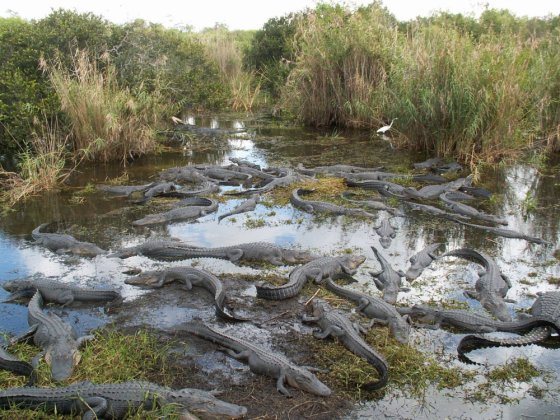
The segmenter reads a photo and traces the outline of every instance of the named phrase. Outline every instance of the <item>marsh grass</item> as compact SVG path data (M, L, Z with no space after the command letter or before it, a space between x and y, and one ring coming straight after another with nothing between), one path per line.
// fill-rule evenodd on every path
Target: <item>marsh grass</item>
M130 335L121 333L111 327L94 333L95 339L87 343L81 351L82 357L68 383L74 383L84 381L90 381L94 383L114 383L135 380L148 380L162 385L171 384L171 373L168 367L167 356L168 346L162 343L151 333L145 330L140 330ZM11 409L2 411L3 418L48 419L68 419L77 417L56 415L38 410L23 410L15 407ZM127 418L138 419L180 418L176 407L165 407L151 411L142 410L137 413L133 413ZM9 348L10 352L22 360L29 361L38 353L37 347L24 343L20 343ZM6 371L0 370L0 385L2 389L25 386L26 378L18 376ZM50 380L50 371L45 361L41 360L37 368L37 386L46 387L52 387L57 386Z

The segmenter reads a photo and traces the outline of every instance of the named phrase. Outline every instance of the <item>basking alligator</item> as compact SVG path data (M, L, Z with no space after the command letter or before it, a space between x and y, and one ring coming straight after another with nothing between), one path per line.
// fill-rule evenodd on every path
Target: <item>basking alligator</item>
M145 191L141 191L142 197L137 199L132 202L135 204L143 204L149 201L151 198L164 195L177 190L177 185L173 182L161 182L163 183L158 183L152 186Z
M386 181L375 180L361 181L354 181L350 179L345 179L346 185L352 187L357 187L365 189L370 189L377 190L381 194L385 196L395 196L399 198L408 198L406 194L406 188L398 184L393 183Z
M327 279L324 284L327 289L337 295L352 301L358 304L356 310L372 320L372 324L376 322L383 324L388 324L390 330L397 340L405 345L408 341L410 330L410 325L404 317L400 315L394 306L379 298L354 291L339 286L329 279Z
M408 281L414 280L421 275L424 269L428 267L437 257L434 253L442 244L440 243L435 243L428 246L416 254L412 256L409 260L411 265L406 272L405 275Z
M320 166L313 168L305 168L300 162L295 169L301 173L306 175L313 176L317 174L337 174L342 172L345 173L374 172L384 169L384 167L367 168L355 166L351 165L339 164L328 166Z
M122 296L117 291L98 289L82 288L46 277L40 276L34 276L24 279L7 281L2 284L3 288L13 294L5 301L9 302L24 298L32 297L38 289L43 299L48 302L55 302L66 306L71 304L76 301L83 302L99 302L118 301L122 300Z
M12 339L12 343L26 340L33 337L34 343L43 350L33 358L32 365L35 367L44 354L45 360L51 369L52 379L57 382L66 380L71 376L73 369L79 362L81 356L78 350L83 343L93 338L93 336L85 336L78 338L76 332L72 326L64 322L56 315L52 313L47 314L42 311L43 300L41 294L38 290L29 303L28 308L28 321L30 328L27 332L20 336Z
M190 267L173 267L160 271L149 271L145 272L124 281L127 284L149 288L160 288L174 281L179 281L183 283L186 290L191 290L193 286L203 287L214 295L215 307L217 316L228 321L246 321L246 319L240 318L231 313L230 310L224 307L224 302L226 297L223 284L218 278L211 273L207 271Z
M361 255L345 255L334 257L322 257L309 262L302 266L295 268L289 275L289 281L284 285L276 287L270 285L266 283L261 284L256 287L257 291L257 297L272 300L281 300L290 298L297 296L309 279L313 280L315 283L320 284L325 280L343 276L351 276L355 273L357 268L365 261L366 257Z
M471 298L479 300L485 309L502 321L512 321L511 315L505 303L504 299L511 286L509 279L501 273L499 268L494 260L485 253L466 248L460 248L443 254L439 257L454 256L473 259L483 265L484 270L478 273L479 277L475 285L475 291L466 291L465 295Z
M378 227L374 227L374 231L375 230L379 236L379 241L382 247L386 250L391 245L392 241L396 236L396 232L390 222L389 218L384 218Z
M303 200L300 196L300 194L308 194L313 192L313 190L305 189L294 189L290 197L290 201L294 207L296 207L308 213L321 212L329 213L337 215L350 215L359 216L374 217L374 215L362 209L350 208L320 201L313 201Z
M369 208L373 210L381 210L386 211L394 215L398 215L402 216L403 214L399 212L396 208L391 207L385 204L380 200L371 199L369 200L353 200L349 197L353 197L355 194L348 192L343 192L341 195L342 198L350 202L358 204Z
M411 202L409 201L403 201L414 210L419 211L433 215L442 217L455 222L457 221L457 218L465 218L467 217L456 214L447 212L439 208L429 205Z
M190 323L183 327L187 332L227 348L226 353L237 360L247 361L250 369L253 373L266 375L277 379L276 386L278 391L287 396L291 396L289 392L285 387L285 384L319 396L330 396L331 390L316 377L308 368L296 365L280 354L256 345L251 342L217 331L200 322L198 323Z
M239 166L245 166L253 169L260 170L261 170L261 166L247 160L231 157L229 157L228 160L233 163Z
M238 214L255 210L257 204L260 200L260 197L257 195L255 195L240 204L230 211L219 216L217 221L219 222L223 219L232 215Z
M552 329L558 331L560 323L560 292L553 291L540 294L531 307L531 316L527 316L517 323L536 321L542 319L553 322L552 324L536 326L525 335L516 337L493 337L485 335L473 335L465 336L458 345L458 353L464 361L471 362L464 354L476 348L503 346L519 346L539 343L547 339L551 335Z
M149 184L129 186L123 185L96 185L96 188L102 191L112 194L124 195L127 196L134 192L142 192L147 190L155 184L150 182Z
M397 300L398 291L408 291L409 289L401 287L401 278L405 277L405 273L401 270L395 271L388 262L373 245L371 247L381 266L381 270L378 272L368 272L374 278L373 281L377 288L383 292L383 300L391 304L395 304Z
M19 359L15 356L9 353L0 345L0 369L6 370L17 374L25 376L29 378L29 384L33 384L36 380L36 375L33 366L28 363L23 361Z
M319 325L320 330L314 331L313 336L319 339L325 339L330 335L338 338L346 348L355 354L363 358L377 370L380 378L376 381L363 385L362 388L366 390L376 390L385 386L388 380L388 368L387 363L384 358L373 349L361 338L360 333L366 331L357 323L352 323L345 315L329 306L327 303L318 299L314 299L312 303L313 311L313 316L303 316L302 321L307 322L313 322Z
M190 258L211 258L226 259L234 263L241 261L265 261L275 265L306 263L318 257L304 251L293 250L281 247L272 243L264 242L257 242L240 244L214 248L199 247L176 241L149 241L145 243L110 255L111 257L127 258L136 255L143 255L153 259L165 261L171 261L182 260Z
M440 198L451 211L458 214L477 219L489 222L503 225L507 225L508 221L493 215L482 212L472 207L465 204L454 201L448 199L445 193L440 195Z
M504 237L518 239L522 239L531 242L539 244L550 245L551 243L540 238L536 237L529 236L520 232L503 228L501 228L486 226L469 223L459 220L454 220L458 223L462 224L462 225L484 230L491 233Z
M89 242L82 242L67 234L49 233L40 232L43 228L49 225L48 223L43 223L32 231L32 236L36 243L44 246L50 250L59 254L68 253L75 255L87 257L94 257L107 252L105 251L94 244Z
M213 418L240 418L245 416L247 412L246 407L236 405L217 399L214 392L188 388L175 390L148 382L140 381L132 381L114 384L94 384L90 382L79 382L66 387L48 388L29 387L4 389L0 391L0 408L8 408L15 405L26 408L37 409L42 407L50 412L60 414L75 414L83 413L82 419L86 420L101 419L123 419L132 413L141 409L150 410L169 404L178 404L183 410L183 418L190 418L190 412L209 416Z
M141 219L132 222L132 226L144 226L189 220L204 216L217 210L218 206L218 202L215 200L203 198L193 197L184 200L178 204L184 206L175 208L166 212L156 214L148 215Z
M286 187L294 183L299 182L306 180L311 180L315 179L299 174L289 173L284 176L278 178L274 178L262 187L250 189L242 191L230 192L226 193L226 195L245 195L260 194L269 192L278 187Z
M431 185L425 186L417 190L411 187L405 188L404 195L410 198L420 199L427 200L431 200L436 199L446 192L451 192L456 191L463 186L469 183L473 176L470 176L466 178L462 178L442 184L436 185Z
M425 161L413 164L414 169L420 170L421 169L431 169L441 164L442 162L441 158L435 157L437 158L430 158Z

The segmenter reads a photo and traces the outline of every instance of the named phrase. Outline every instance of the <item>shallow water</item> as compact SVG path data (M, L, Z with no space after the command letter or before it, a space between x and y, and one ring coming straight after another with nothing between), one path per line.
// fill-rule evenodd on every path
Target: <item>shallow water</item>
M104 183L107 179L122 175L123 170L110 164L87 167L71 178L70 188L31 199L0 221L0 282L39 273L82 285L118 288L128 301L146 293L125 284L123 270L130 268L150 269L164 266L141 256L121 261L101 256L89 259L57 255L32 243L30 232L41 223L56 221L59 229L111 251L138 244L150 236L169 236L201 246L223 246L244 242L267 241L333 256L348 249L368 256L356 275L359 290L378 295L368 271L378 271L379 265L369 246L380 246L374 228L387 215L380 211L374 221L352 220L346 217L315 217L290 207L257 205L255 212L232 216L218 223L217 216L239 204L240 198L221 203L218 212L204 217L193 223L177 223L151 229L134 229L130 222L147 213L148 209L132 205L124 199L97 192L85 195L82 202L77 194L85 184ZM484 170L479 182L498 197L494 203L478 202L484 209L508 220L508 228L548 240L553 246L534 245L522 240L497 237L429 216L421 216L405 211L407 217L393 217L391 222L398 232L389 249L381 251L396 269L407 270L409 258L427 245L436 242L444 243L439 252L465 246L484 251L493 257L514 284L507 297L518 301L510 306L512 311L529 308L538 292L558 289L546 279L560 277L560 262L552 255L560 237L558 218L560 179L557 162L543 173L523 164ZM391 172L411 171L413 162L424 160L424 156L394 150L390 142L363 132L322 132L289 128L276 128L261 119L192 119L198 126L248 127L247 133L209 142L207 146L191 150L187 142L155 156L145 157L130 164L126 169L131 184L151 182L161 169L194 163L229 164L228 157L242 158L266 166L295 166L301 162L307 167L340 163L371 167L383 165ZM520 404L473 404L462 399L460 391L429 391L422 402L392 392L379 401L359 405L350 418L368 418L380 416L407 418L493 418L546 417L560 414L558 405L552 401L558 396L560 351L532 346L523 348L485 349L471 353L473 359L494 366L506 363L513 356L527 356L537 367L553 372L552 382L542 385L555 392L543 400L533 398L523 389L510 393L520 399ZM411 292L399 294L399 304L455 299L467 302L473 310L481 310L479 302L463 297L462 290L473 287L479 265L450 257L435 262L411 286ZM98 308L68 308L62 314L82 333L109 322L111 317ZM463 335L441 331L428 333L420 330L413 334L413 342L430 351L429 344L451 355ZM0 302L0 330L17 335L27 329L26 306ZM151 315L164 328L170 328L193 317L193 312L183 307ZM202 258L198 266L216 273L241 273L258 274L260 270ZM527 214L522 209L532 196L535 208ZM254 287L241 292L241 298L253 299ZM291 267L280 267L276 271L287 274ZM8 296L0 289L0 301Z

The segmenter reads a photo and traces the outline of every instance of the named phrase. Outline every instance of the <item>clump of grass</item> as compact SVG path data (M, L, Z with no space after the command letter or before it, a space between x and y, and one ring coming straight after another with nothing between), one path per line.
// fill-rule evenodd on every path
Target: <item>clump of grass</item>
M286 205L289 203L291 194L293 190L298 188L314 190L313 193L305 197L306 199L313 200L321 200L335 202L339 199L341 193L347 190L347 189L342 178L330 177L326 177L313 180L295 183L287 187L277 188L271 192L270 197L274 204L279 205Z
M550 284L558 286L560 285L560 278L558 277L554 277L552 276L547 278L547 282Z
M510 361L504 366L496 368L489 372L487 376L489 380L504 383L523 382L527 382L534 378L542 375L542 372L535 367L527 358L519 358L512 361Z
M252 219L253 218L249 218L245 220L244 225L247 229L255 229L263 227L266 225L266 221L262 218Z

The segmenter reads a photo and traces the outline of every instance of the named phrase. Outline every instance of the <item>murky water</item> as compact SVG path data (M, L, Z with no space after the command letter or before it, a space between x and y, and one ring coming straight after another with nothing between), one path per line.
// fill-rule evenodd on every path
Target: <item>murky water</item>
M378 295L368 273L380 268L369 246L380 244L373 228L386 216L382 211L374 221L353 221L346 217L314 217L291 207L257 205L256 211L224 219L218 224L217 216L236 206L241 200L233 199L221 204L218 212L204 217L193 223L177 223L153 229L134 229L130 222L144 215L146 208L131 205L124 199L97 192L85 195L78 193L87 184L97 184L123 174L123 170L113 165L99 165L85 168L71 179L71 188L31 199L0 221L0 282L39 273L82 285L118 288L128 300L145 293L125 284L123 270L132 267L145 269L162 266L141 256L122 261L101 256L85 259L58 255L34 245L31 239L31 231L41 223L56 221L59 228L108 250L139 244L150 236L166 235L202 246L221 246L245 242L266 241L325 254L337 254L349 248L368 257L356 276L361 290ZM508 220L509 228L553 242L553 246L534 245L522 240L501 238L430 216L419 216L405 211L407 217L395 217L390 220L398 233L391 246L382 252L394 267L406 270L409 258L427 245L436 242L444 244L439 252L465 246L484 251L495 258L502 271L511 279L513 286L507 297L517 301L510 306L512 311L530 307L538 292L558 289L548 278L560 278L560 263L552 254L557 247L560 234L558 211L560 204L560 178L557 164L553 162L544 174L524 164L484 170L479 182L496 195L494 203L480 203L486 210ZM235 120L219 119L207 120L191 117L190 122L202 126L228 128L247 127L249 132L209 141L206 146L195 149L187 142L160 154L135 161L126 168L130 184L150 182L161 169L195 163L227 164L229 157L243 158L264 166L295 166L301 162L307 167L339 163L371 167L383 165L391 172L410 171L413 163L426 157L394 150L390 142L363 132L322 132L280 128L258 119ZM529 346L524 348L480 350L472 353L474 359L495 366L505 363L514 356L526 356L540 368L554 372L552 382L542 385L553 393L543 400L533 398L524 390L511 390L512 396L519 394L520 404L487 405L466 403L458 392L428 391L422 403L392 392L382 400L358 406L351 418L393 417L400 418L519 418L523 416L542 418L560 416L560 409L554 401L558 394L560 354L558 350ZM466 302L475 310L480 310L479 302L464 298L462 291L473 286L479 266L456 258L446 258L436 262L415 281L410 292L399 294L399 304L453 299ZM64 317L82 333L109 322L111 318L97 307L64 310ZM17 335L27 329L26 306L0 302L0 331ZM419 331L413 334L413 342L432 345L452 355L462 335L442 331ZM219 274L229 272L259 274L259 270L247 267L238 267L228 262L202 259L199 266ZM162 313L157 316L162 326L169 328L193 316L184 308L172 313ZM242 292L245 298L252 299L254 288ZM287 273L290 267L280 267L277 272ZM0 288L0 301L8 295Z

